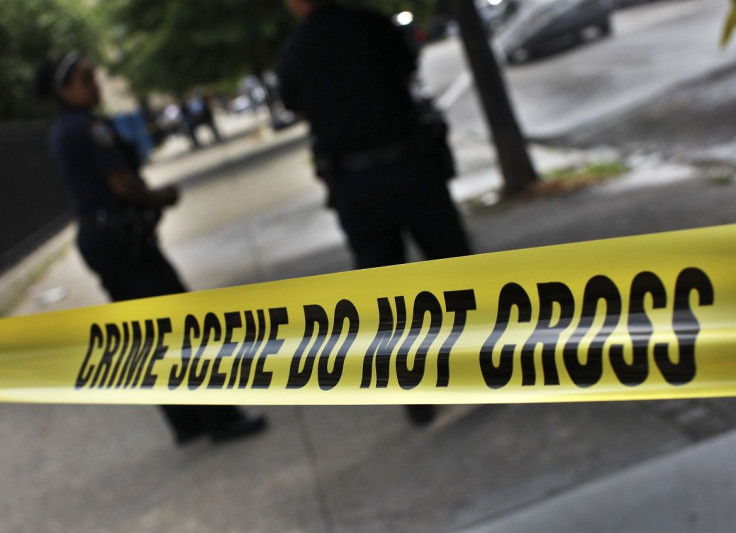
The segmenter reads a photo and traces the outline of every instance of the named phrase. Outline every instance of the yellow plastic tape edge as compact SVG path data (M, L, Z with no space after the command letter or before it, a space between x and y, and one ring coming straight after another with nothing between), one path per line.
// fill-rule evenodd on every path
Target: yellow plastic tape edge
M183 294L0 320L0 401L55 403L301 405L330 404L509 403L660 399L735 396L736 388L736 225L724 226L511 251Z

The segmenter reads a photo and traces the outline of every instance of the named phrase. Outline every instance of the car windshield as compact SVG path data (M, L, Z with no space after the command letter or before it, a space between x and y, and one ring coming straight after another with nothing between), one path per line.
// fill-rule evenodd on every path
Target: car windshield
M525 7L528 6L543 6L557 4L562 3L568 0L515 0L518 4Z
M568 0L507 0L509 3L508 7L512 9L508 14L505 22L500 28L497 37L503 40L514 39L520 36L536 31L540 25L543 25L554 18L558 12L572 3Z

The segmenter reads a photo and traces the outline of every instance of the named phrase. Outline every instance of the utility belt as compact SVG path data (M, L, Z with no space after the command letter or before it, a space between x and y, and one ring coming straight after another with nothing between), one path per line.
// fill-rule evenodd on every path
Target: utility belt
M155 231L161 216L161 210L157 208L137 206L130 204L112 208L102 208L90 213L77 214L77 220L82 228L87 227L102 231L109 231L119 240L122 245L130 245L135 246L155 241Z
M104 229L108 225L109 219L108 211L103 209L90 213L76 214L76 219L80 226L93 227L97 229Z
M324 180L330 188L338 184L344 174L363 172L399 162L411 158L420 158L436 179L449 180L456 174L453 154L447 141L448 127L441 114L437 112L433 114L425 113L416 133L404 140L368 149L342 154L333 154L320 148L318 144L313 141L312 149L316 175Z
M346 172L359 172L369 170L373 168L397 163L411 155L416 153L416 147L412 146L408 143L397 143L357 152L338 158L338 164L341 169Z
M336 155L322 151L315 146L313 150L315 162L316 174L329 183L336 181L341 174L362 172L383 166L397 163L418 152L417 148L413 143L405 142L398 142L369 149L352 152L348 154Z

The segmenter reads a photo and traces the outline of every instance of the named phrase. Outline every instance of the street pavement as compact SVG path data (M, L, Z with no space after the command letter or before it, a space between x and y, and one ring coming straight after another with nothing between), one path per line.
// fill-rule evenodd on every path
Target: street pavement
M660 531L672 533L727 531L736 524L736 515L731 507L723 503L736 499L736 462L733 457L736 444L736 433L726 435L633 467L559 495L551 497L547 501L465 530L460 533L529 533L541 531L579 531L644 533Z
M657 2L614 12L612 37L589 43L545 59L511 67L506 70L506 81L522 126L528 137L540 140L559 137L582 127L596 124L636 108L639 103L660 97L684 81L700 78L712 71L733 64L736 54L735 45L722 49L718 45L728 5L720 0L678 0L667 2ZM465 61L457 61L462 45L456 40L448 40L428 54L422 67L423 76L438 94L454 95L455 103L448 114L454 128L473 131L485 135L487 130L482 117L477 111L477 104Z
M666 402L635 402L553 405L443 406L436 422L425 430L409 426L400 407L267 407L271 427L262 437L217 447L203 441L182 449L174 447L157 411L149 407L0 405L1 419L7 437L0 453L1 531L321 531L535 531L548 521L566 531L669 531L673 510L709 527L680 530L730 532L735 519L730 497L733 478L725 467L717 477L696 475L702 462L712 470L714 458L726 465L733 449L725 443L714 456L708 447L714 437L728 439L736 426L736 401L726 399ZM228 161L231 143L155 164L148 170L162 181L180 169L186 198L163 229L169 252L195 288L348 269L349 256L330 214L321 209L322 189L313 183L281 203L275 200L285 184L269 167L292 159L290 174L298 185L306 157L298 129L263 139L242 138L245 159ZM734 222L735 182L709 179L693 169L649 163L625 177L569 194L533 196L489 207L470 195L464 203L467 223L479 252ZM103 302L104 297L72 248L49 271L15 313L24 313ZM187 177L186 169L222 150L222 175ZM286 237L292 249L278 253L278 241L266 244L259 231L271 231L270 238ZM281 154L275 159L247 151L251 141ZM229 212L241 209L255 201L254 213L228 223ZM315 238L315 249L295 244L311 232ZM560 151L549 158L584 157L580 153ZM631 529L637 510L648 526ZM659 478L670 483L659 492L653 490ZM182 228L170 224L176 215L182 217ZM252 157L261 158L258 166L248 167ZM241 164L250 171L237 173Z
M444 406L434 424L420 430L409 425L400 406L264 407L270 429L255 438L218 446L202 440L182 449L174 446L157 410L142 406L0 405L0 420L6 437L0 452L0 532L93 531L406 532L635 531L679 531L732 532L736 523L735 492L736 399L704 399L688 401L626 402L534 405ZM350 269L350 258L333 214L323 208L324 189L312 176L303 126L274 134L241 117L228 117L222 127L231 140L193 153L173 144L146 169L152 184L177 183L184 189L182 203L167 215L161 230L165 248L193 290ZM736 171L712 170L650 156L629 158L630 172L619 178L571 192L542 192L495 204L500 179L486 140L471 128L457 128L453 140L461 175L451 184L478 253L736 222ZM69 234L54 246L66 249L14 308L13 315L103 303L105 297L69 242ZM536 163L542 170L616 157L611 151L532 148Z

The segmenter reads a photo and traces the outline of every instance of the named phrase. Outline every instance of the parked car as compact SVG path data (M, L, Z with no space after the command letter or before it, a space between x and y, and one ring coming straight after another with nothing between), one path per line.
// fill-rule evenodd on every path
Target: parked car
M611 16L612 8L610 0L502 0L518 4L513 14L497 31L494 38L494 46L498 56L510 63L520 63L537 56L567 48L579 43L609 35L611 31Z
M251 98L245 95L241 95L236 97L228 104L228 108L229 112L236 114L244 113L248 112L253 113L256 111L256 106Z
M500 28L504 24L513 16L519 4L514 0L476 0L476 6L483 25L485 30L489 36L494 35Z
M612 0L612 9L623 9L636 6L647 3L653 3L659 0Z

